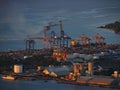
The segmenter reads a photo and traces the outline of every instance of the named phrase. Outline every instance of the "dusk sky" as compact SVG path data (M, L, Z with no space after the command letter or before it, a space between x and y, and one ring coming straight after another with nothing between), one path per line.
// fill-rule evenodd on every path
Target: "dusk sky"
M76 36L77 37L80 33L84 33L87 32L91 35L94 33L98 32L99 30L96 29L97 26L103 25L108 23L113 22L120 19L120 0L0 0L0 40L7 39L23 39L28 36L26 35L33 36L39 36L42 29L42 28L50 22L56 22L60 20L64 21L63 22L63 27L65 31L69 34L74 37ZM89 33L90 31L88 30L92 30L92 33ZM110 31L105 31L108 32Z

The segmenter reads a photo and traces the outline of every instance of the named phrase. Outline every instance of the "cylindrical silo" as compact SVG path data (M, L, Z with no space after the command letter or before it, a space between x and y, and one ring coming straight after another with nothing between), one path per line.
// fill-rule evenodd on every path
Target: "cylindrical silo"
M88 71L91 76L93 72L93 63L92 62L88 62Z
M23 66L21 65L14 65L14 73L22 73L23 71Z
M114 71L114 77L117 78L119 76L118 71Z
M79 64L74 64L74 74L77 75L75 74L79 73Z

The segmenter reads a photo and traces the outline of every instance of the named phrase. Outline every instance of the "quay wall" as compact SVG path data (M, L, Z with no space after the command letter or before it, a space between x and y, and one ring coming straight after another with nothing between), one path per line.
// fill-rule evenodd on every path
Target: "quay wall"
M119 79L116 79L108 77L93 77L85 76L81 76L75 81L79 84L90 85L103 86L115 87L119 85Z

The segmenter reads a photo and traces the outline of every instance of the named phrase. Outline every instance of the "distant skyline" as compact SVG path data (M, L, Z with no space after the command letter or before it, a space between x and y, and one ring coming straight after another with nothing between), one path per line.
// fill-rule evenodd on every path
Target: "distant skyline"
M11 39L9 40L16 39L23 39L27 37L28 36L39 36L40 34L41 29L42 31L43 26L47 25L50 22L56 22L60 20L64 21L63 22L63 27L66 33L67 31L71 36L76 37L81 33L85 33L86 32L90 35L91 35L99 31L96 27L102 25L113 22L120 19L120 0L0 0L0 40ZM93 33L89 33L92 32L89 30L92 30ZM109 30L104 32L108 32L109 34Z

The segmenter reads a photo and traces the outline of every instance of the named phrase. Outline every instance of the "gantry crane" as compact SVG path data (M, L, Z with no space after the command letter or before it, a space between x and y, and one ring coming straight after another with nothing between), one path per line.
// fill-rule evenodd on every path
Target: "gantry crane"
M71 40L71 37L70 37L66 34L65 33L63 30L62 25L62 21L59 21L60 31L60 35L58 36L53 30L51 33L51 37L53 48L53 57L57 59L58 60L66 60L68 55L67 54L66 52L65 52L68 47L69 47L68 44L69 40Z
M59 21L60 25L60 48L64 47L62 48L67 47L68 47L68 41L71 40L71 37L70 37L66 34L65 33L63 30L62 25L62 21Z
M70 39L71 41L71 37L70 37L66 34L65 33L63 30L62 25L62 21L59 21L59 23L49 23L49 25L44 27L44 29L42 31L43 35L44 33L43 37L38 37L28 38L24 41L26 41L26 49L30 50L33 49L34 49L34 43L30 43L33 41L38 40L43 40L46 44L46 48L48 48L48 44L50 44L52 46L53 50L53 56L58 59L59 58L63 60L65 60L67 57L67 53L63 52L64 50L65 52L67 47L68 49L68 43ZM50 33L51 36L47 35L46 32L50 30L51 27L58 26L59 24L60 28L60 35L59 36L54 32L56 31L51 31L51 35Z
M67 36L63 30L62 25L62 21L59 21L60 29L60 36L58 36L53 30L51 33L51 38L53 47L54 46L58 46L61 50L61 48L68 47L68 43L70 39L71 41L71 37L68 36L68 34Z
M45 48L46 48L50 47L52 40L51 42L51 37L46 34L47 32L48 31L49 31L51 27L57 26L57 24L49 23L49 25L45 26L44 27L42 31L40 32L44 34L43 35L42 37L37 37L27 38L25 39L26 45L26 50L29 50L34 49L34 45L36 40L43 40L45 43Z
M25 39L26 49L27 50L33 50L34 49L35 41L31 39Z
M91 44L90 41L92 39L88 38L85 34L81 34L83 35L79 35L81 36L79 37L75 40L79 42L80 41L82 46L90 45Z
M95 38L96 44L100 46L100 45L104 45L105 41L104 43L105 38L98 33L94 36L93 35L94 40Z

